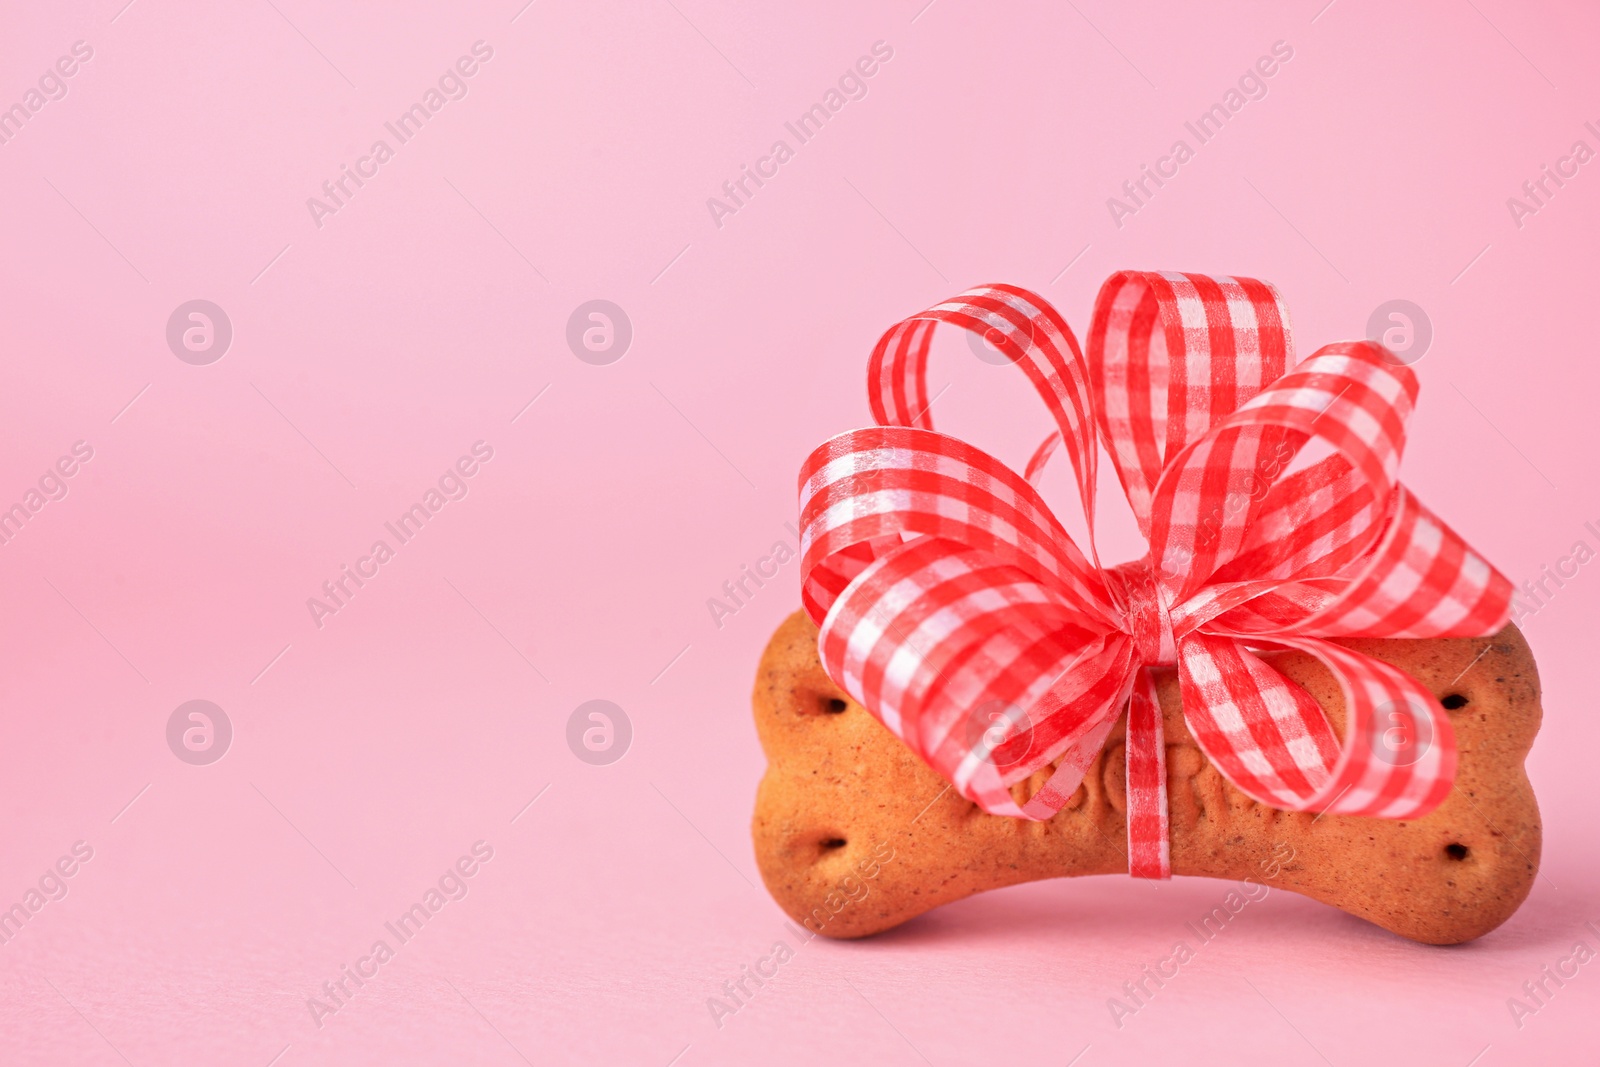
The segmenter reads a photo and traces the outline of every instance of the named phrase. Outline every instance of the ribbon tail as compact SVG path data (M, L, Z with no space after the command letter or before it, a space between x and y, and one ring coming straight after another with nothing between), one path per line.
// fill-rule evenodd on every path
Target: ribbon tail
M1171 872L1164 733L1161 710L1152 674L1146 667L1137 671L1130 698L1126 739L1126 773L1129 873L1136 878L1169 879Z
M1087 772L1102 749L1106 739L1115 723L1115 717L1108 717L1103 723L1093 729L1063 755L1054 773L1031 799L1018 810L1026 818L1040 821L1049 819L1062 809L1079 787Z

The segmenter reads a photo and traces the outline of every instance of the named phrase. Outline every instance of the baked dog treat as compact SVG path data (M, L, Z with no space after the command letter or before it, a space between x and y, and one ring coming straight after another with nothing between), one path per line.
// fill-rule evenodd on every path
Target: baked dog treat
M989 815L961 796L827 676L817 655L817 627L799 611L778 627L761 660L753 700L758 731L769 765L759 786L753 824L755 851L764 882L782 909L813 932L850 939L887 930L930 909L981 891L1041 878L1126 872L1124 715L1067 806L1047 822ZM1348 639L1337 642L1400 668L1440 698L1455 728L1459 758L1454 788L1444 803L1424 818L1404 821L1279 810L1256 802L1230 785L1201 753L1183 719L1175 670L1157 671L1166 745L1172 873L1211 876L1294 890L1421 943L1454 944L1482 936L1504 922L1526 898L1537 872L1541 845L1540 813L1522 764L1541 721L1539 684L1532 655L1521 633L1510 624L1493 637L1425 640ZM1299 652L1267 654L1276 667L1317 699L1342 737L1344 703L1338 684L1318 661ZM1012 787L1019 804L1041 787L1052 767Z

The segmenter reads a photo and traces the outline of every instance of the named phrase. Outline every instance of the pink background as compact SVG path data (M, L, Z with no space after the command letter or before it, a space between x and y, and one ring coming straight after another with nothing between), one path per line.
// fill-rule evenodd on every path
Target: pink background
M695 1L408 4L108 2L8 6L0 33L0 106L16 101L79 39L94 55L1 150L0 507L16 502L79 439L94 456L0 552L3 743L0 747L0 907L17 900L79 839L95 854L0 952L0 1061L10 1064L632 1063L1148 1063L1156 1053L1241 1064L1542 1062L1590 1037L1600 964L1589 964L1519 1030L1505 1003L1600 921L1593 823L1595 566L1586 568L1525 626L1540 660L1547 718L1529 763L1546 819L1545 869L1524 909L1494 935L1459 949L1422 948L1286 892L1252 908L1120 1031L1105 1002L1226 892L1222 882L1055 881L972 898L868 943L809 945L719 1030L705 1002L785 931L756 873L747 827L762 762L747 703L760 648L798 598L794 565L717 629L705 601L786 534L800 459L823 437L867 422L863 362L882 328L970 284L1006 280L1044 292L1081 331L1104 275L1125 267L1247 274L1279 284L1293 311L1300 353L1363 333L1371 310L1393 297L1417 302L1434 324L1405 481L1519 583L1565 554L1600 512L1594 468L1594 331L1600 162L1591 162L1519 229L1505 202L1600 121L1594 13L1578 4L1307 2L1126 6L1096 0L1002 17L960 0L766 7ZM1019 464L1047 423L1017 373L979 361L956 336L935 342L939 423ZM469 887L319 1030L306 1003L478 839L495 849ZM319 630L305 604L479 439L495 450L468 487ZM1105 203L1281 39L1294 57L1145 207L1116 227ZM314 223L306 204L479 39L494 56L337 214ZM741 209L716 225L705 204L882 39L894 58ZM235 336L221 361L196 367L174 357L163 334L174 307L199 297L225 308ZM567 749L567 716L595 697L625 708L635 737L620 763L590 767ZM166 747L168 715L192 698L220 704L235 732L221 762L191 767ZM620 362L590 366L565 344L567 316L594 297L625 308L635 337ZM1130 521L1114 509L1101 528L1108 559L1137 554ZM1061 469L1048 493L1076 523Z

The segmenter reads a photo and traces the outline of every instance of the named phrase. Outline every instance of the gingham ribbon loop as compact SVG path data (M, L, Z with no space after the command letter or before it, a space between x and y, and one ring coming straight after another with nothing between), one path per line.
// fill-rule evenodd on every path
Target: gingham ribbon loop
M869 399L878 427L842 433L813 451L800 471L802 602L820 628L819 653L830 676L967 797L992 813L1044 820L1068 802L1126 707L1129 873L1147 878L1169 876L1164 734L1151 666L1176 664L1186 724L1211 763L1244 794L1272 807L1396 818L1416 818L1440 804L1452 785L1456 751L1449 721L1433 695L1396 669L1326 640L1335 636L1426 637L1494 634L1509 619L1511 584L1397 481L1405 424L1418 394L1415 375L1370 342L1328 345L1287 373L1292 350L1287 315L1274 288L1253 280L1123 271L1101 288L1085 355L1064 319L1039 295L1003 284L975 288L890 328L869 359ZM1057 426L1019 475L987 453L933 429L925 369L933 331L943 321L983 336L1026 374ZM1142 560L1104 568L1093 541L1098 444L1107 450L1150 550ZM1321 659L1343 690L1347 715L1342 741L1312 697L1255 653L1262 649L1297 649ZM1090 535L1086 553L1076 545L1034 487L1056 449L1070 460Z
M1136 654L1141 662L1147 665L1174 665L1177 661L1177 643L1170 614L1165 604L1149 556L1140 560L1118 565L1109 569L1105 575L1125 610L1125 631L1133 640Z

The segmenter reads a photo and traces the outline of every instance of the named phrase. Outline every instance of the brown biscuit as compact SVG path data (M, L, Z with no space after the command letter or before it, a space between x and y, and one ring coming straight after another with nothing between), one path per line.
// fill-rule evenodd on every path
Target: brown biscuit
M852 938L880 932L940 905L988 889L1050 877L1126 872L1124 720L1118 724L1066 808L1046 822L989 815L961 796L827 676L817 657L815 624L798 612L782 623L762 656L753 699L758 731L770 764L759 786L752 833L761 874L778 904L795 920L831 937ZM1443 805L1422 819L1404 821L1281 811L1253 801L1225 781L1199 750L1182 718L1176 673L1160 671L1158 685L1166 736L1172 870L1292 889L1422 943L1453 944L1481 936L1504 922L1526 898L1537 871L1542 840L1538 809L1522 763L1541 721L1539 681L1528 645L1515 626L1489 638L1421 640L1349 640L1339 642L1409 673L1444 701L1455 729L1460 759L1454 789ZM1267 658L1317 699L1342 737L1345 711L1339 686L1318 661L1301 653L1281 653ZM1012 788L1022 802L1049 776L1047 769Z

